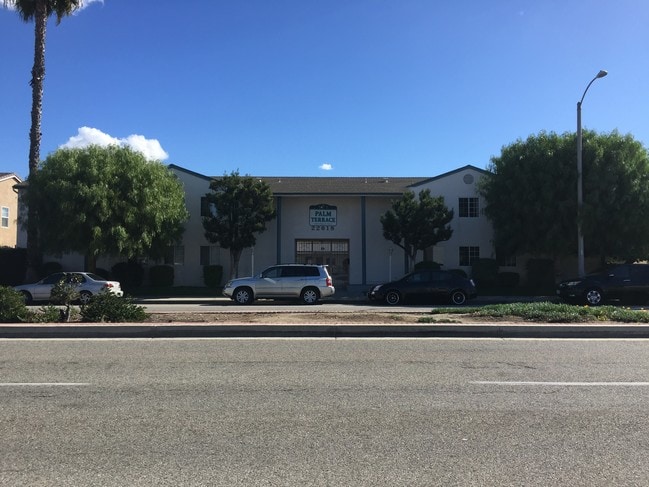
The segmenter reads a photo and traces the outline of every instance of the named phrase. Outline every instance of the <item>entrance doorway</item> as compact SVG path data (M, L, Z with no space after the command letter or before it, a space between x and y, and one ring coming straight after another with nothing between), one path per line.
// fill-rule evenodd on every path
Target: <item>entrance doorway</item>
M321 240L296 240L296 263L326 265L332 278L335 287L346 288L349 282L349 240L345 239L325 239Z

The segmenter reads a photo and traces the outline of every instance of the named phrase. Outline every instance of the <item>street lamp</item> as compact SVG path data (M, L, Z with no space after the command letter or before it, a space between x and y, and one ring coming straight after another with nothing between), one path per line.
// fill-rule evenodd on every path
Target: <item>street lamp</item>
M581 113L581 106L586 93L594 81L607 75L607 71L601 69L596 76L589 82L580 100L577 104L577 222L578 244L578 276L582 278L585 274L584 253L584 242L581 225L581 218L583 206L582 158L582 136Z

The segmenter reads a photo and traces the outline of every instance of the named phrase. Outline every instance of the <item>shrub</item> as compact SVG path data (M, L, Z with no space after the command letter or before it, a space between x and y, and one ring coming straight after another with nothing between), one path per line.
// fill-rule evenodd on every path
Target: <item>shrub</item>
M220 286L221 284L223 273L223 267L220 265L207 265L203 267L203 274L204 282L207 287L215 288Z
M127 297L121 298L109 292L102 292L93 296L88 304L81 306L81 316L83 321L90 322L142 322L148 317L143 307L134 304L131 299Z
M149 273L149 277L151 286L156 287L169 287L173 286L174 278L174 267L167 265L158 265L150 268Z
M74 317L76 311L75 308L72 308L67 319L64 315L64 311L57 307L52 305L48 305L46 306L42 306L37 313L33 313L31 317L31 321L35 322L44 323L50 323L64 321L69 321L71 317Z
M22 322L29 321L30 317L30 313L25 304L23 296L17 291L10 287L0 286L0 322L7 323Z
M527 263L527 280L529 285L534 288L551 288L555 286L554 271L554 262L550 259L529 259Z
M495 259L482 258L476 260L472 265L472 277L478 286L485 287L493 286L497 283L498 277L498 265Z
M427 269L439 270L440 269L442 265L436 262L432 261L420 261L420 262L415 263L414 270Z
M515 272L502 272L498 274L498 284L503 287L508 288L513 288L517 287L520 283L520 275Z
M26 272L27 266L26 249L18 248L0 247L0 268L2 271L0 274L0 285L12 286L21 284L24 280Z
M71 314L71 306L73 302L79 299L80 295L78 288L78 284L82 281L77 275L72 275L67 279L62 279L52 287L50 298L51 302L65 306L65 310L61 314L61 321L69 321Z
M111 270L113 279L120 282L122 288L129 289L140 287L142 285L144 276L144 269L140 264L134 261L127 261L129 262L116 263Z

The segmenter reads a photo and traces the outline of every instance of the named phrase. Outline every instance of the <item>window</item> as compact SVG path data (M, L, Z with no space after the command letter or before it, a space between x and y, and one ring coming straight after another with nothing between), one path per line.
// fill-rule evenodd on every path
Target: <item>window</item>
M476 260L480 258L480 254L479 247L475 246L460 246L459 249L459 266L471 266Z
M8 228L9 226L9 208L7 207L3 207L1 208L0 221L0 226L3 228Z
M204 196L205 197L201 197L201 203L200 213L201 217L212 217L216 216L216 207L214 203L210 202L208 198Z
M506 267L516 267L517 264L515 255L510 255L499 253L497 251L497 259L496 259L499 266Z
M168 265L184 265L184 246L170 246L167 250L167 254L164 259L164 263Z
M479 217L479 198L459 198L459 217L474 218Z
M219 255L218 250L220 249L216 246L200 246L200 265L204 266L207 265L219 264Z

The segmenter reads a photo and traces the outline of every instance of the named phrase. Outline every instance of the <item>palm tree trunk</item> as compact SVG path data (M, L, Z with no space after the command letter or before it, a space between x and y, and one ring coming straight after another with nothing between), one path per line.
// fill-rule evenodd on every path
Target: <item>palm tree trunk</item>
M35 8L35 37L34 60L30 84L32 88L32 101L29 156L29 175L35 174L38 169L40 160L41 126L43 91L45 72L45 50L47 18L46 0L37 0ZM38 271L41 261L41 257L38 239L37 212L33 205L29 205L28 210L27 235L27 250L28 264L27 279L31 281L38 277Z

